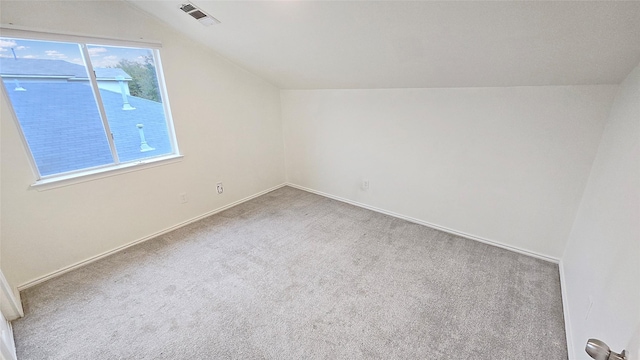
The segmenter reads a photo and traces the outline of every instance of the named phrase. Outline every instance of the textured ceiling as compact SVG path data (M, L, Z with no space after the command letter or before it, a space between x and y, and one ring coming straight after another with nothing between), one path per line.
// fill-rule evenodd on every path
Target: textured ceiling
M283 89L460 87L601 84L619 83L640 61L640 2L534 1L487 2L433 1L256 1L210 1L196 0L195 4L220 20L221 24L205 27L178 9L182 1L126 1L147 12L241 66Z

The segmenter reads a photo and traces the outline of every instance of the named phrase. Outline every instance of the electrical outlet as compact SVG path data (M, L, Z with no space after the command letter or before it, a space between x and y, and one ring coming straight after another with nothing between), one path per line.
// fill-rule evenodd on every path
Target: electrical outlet
M188 201L187 194L183 192L179 194L179 198L181 203L187 203Z
M216 188L218 194L222 194L223 192L224 191L222 182L218 182Z
M367 191L369 188L369 180L367 179L363 179L362 182L361 186L362 190Z

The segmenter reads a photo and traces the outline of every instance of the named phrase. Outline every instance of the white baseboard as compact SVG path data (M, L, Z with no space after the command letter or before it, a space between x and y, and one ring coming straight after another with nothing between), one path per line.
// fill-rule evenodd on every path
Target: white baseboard
M401 219L455 235L509 250L515 252L543 260L557 264L560 262L560 259L521 248L467 233L442 226L407 216L358 202L298 185L291 183L286 183L286 185L305 191L346 203L373 211Z
M205 213L170 227L118 247L65 267L27 282L18 286L17 289L21 291L38 284L66 273L118 252L177 229L207 217L223 211L240 204L287 185L283 183L276 186L249 196L224 206Z
M568 296L566 287L566 283L563 260L561 260L559 264L560 281L563 310L563 315L564 319L567 347L568 359L573 360L577 359L573 345L572 333L571 328L569 307L568 300Z
M308 188L291 183L283 183L216 209L157 232L110 250L60 269L22 284L17 287L19 291L23 290L78 268L135 245L154 238L230 208L272 191L280 188L284 186L288 186L336 200L373 211L398 218L469 239L485 243L502 248L557 264L560 260L557 258L538 253L466 233L428 222L368 205Z

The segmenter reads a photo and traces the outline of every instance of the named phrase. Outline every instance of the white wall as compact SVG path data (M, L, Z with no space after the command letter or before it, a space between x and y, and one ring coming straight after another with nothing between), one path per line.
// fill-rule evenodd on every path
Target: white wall
M561 264L564 272L566 298L575 359L590 359L583 350L587 340L594 337L603 340L614 350L618 352L625 348L633 353L632 359L640 359L640 277L640 65L627 78L620 86L620 91L616 97L570 236ZM590 312L590 296L593 301Z
M41 192L28 189L35 180L14 119L8 109L6 94L1 94L1 256L2 270L12 286L19 286L57 270L139 239L228 204L280 184L285 181L279 95L278 89L177 33L169 27L137 9L121 1L89 2L19 2L1 1L1 23L56 32L67 32L85 35L129 39L160 40L163 44L161 54L179 146L185 157L181 162ZM217 181L224 181L225 193L217 196L214 188ZM181 204L178 197L181 192L187 192L188 203Z
M289 90L281 92L287 175L291 183L474 236L557 259L562 254L617 86L593 86L360 90ZM366 192L359 189L362 178L370 180L370 189Z

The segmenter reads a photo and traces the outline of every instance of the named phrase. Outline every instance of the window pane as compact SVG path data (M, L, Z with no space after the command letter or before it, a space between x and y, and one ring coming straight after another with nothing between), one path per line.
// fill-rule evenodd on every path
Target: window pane
M109 146L79 45L71 43L0 38L0 74L22 130L39 171L42 176L89 168L114 163Z
M110 129L114 136L115 147L120 161L125 162L162 155L169 154L173 152L158 83L155 63L152 50L139 48L88 45L87 47L91 61L93 65Z

